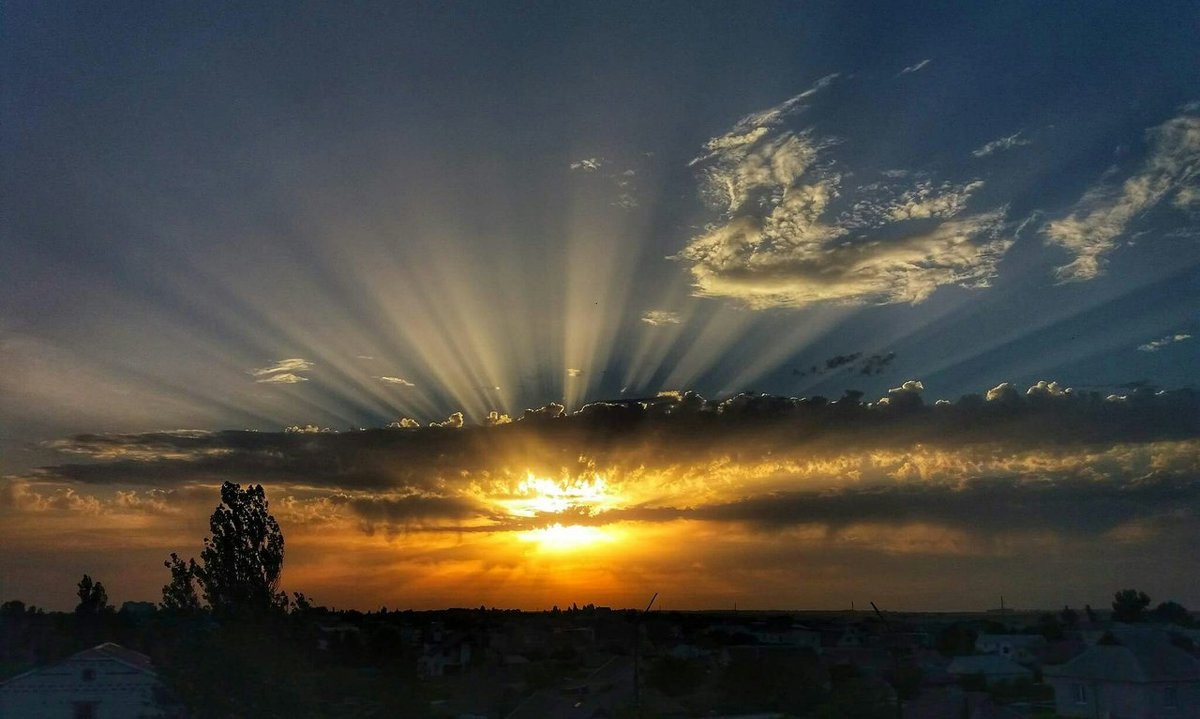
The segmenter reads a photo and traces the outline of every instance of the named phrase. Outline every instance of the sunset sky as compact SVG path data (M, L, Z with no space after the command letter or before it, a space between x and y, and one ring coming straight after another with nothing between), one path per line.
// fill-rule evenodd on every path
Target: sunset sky
M840 608L873 600L888 608L941 610L1094 603L1125 586L1200 606L1200 109L1200 5L1173 3L895 3L876 9L836 3L374 3L6 3L0 15L0 596L66 610L84 571L105 582L113 599L158 599L167 554L197 555L222 481L263 483L287 539L284 587L338 607L640 605L655 591L673 608Z

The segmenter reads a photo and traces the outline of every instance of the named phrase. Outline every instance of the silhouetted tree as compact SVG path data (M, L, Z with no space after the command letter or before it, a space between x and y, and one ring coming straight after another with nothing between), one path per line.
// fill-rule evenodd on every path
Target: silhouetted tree
M1115 593L1112 604L1114 621L1131 623L1141 621L1143 612L1151 602L1150 597L1143 592L1132 589L1124 589Z
M75 610L76 614L82 616L94 616L113 609L108 603L107 593L102 583L93 581L89 575L84 574L78 585L78 594L80 601Z
M1077 612L1066 605L1059 614L1059 618L1063 625L1071 629L1077 625L1079 617Z
M1091 607L1090 604L1086 604L1084 609L1089 623L1094 623L1097 621L1097 617L1094 611Z
M192 609L200 606L194 585L198 586L212 611L222 615L255 614L286 609L287 595L277 590L284 557L284 538L277 522L268 510L268 504L262 485L251 485L243 490L237 483L225 482L221 489L221 502L210 517L211 537L205 537L199 564L192 559L185 563L175 554L164 564L171 572L172 582L164 587L163 608Z
M183 561L176 553L172 553L169 560L164 562L164 566L168 568L171 574L171 582L162 588L162 606L164 610L185 614L195 613L202 608L196 587L197 574L197 567L194 560Z
M1058 617L1051 613L1047 613L1040 616L1038 620L1038 631L1047 641L1055 641L1063 638L1063 626Z
M1169 623L1184 626L1189 626L1193 622L1190 612L1182 605L1174 601L1166 601L1159 604L1151 613L1152 619L1157 622Z

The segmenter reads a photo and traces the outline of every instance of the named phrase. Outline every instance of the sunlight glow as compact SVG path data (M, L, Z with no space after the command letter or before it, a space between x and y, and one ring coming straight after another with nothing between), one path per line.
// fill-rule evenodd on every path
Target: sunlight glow
M611 530L606 528L556 523L544 528L522 532L519 536L523 541L536 542L541 550L556 552L565 552L614 542L617 538Z
M611 508L617 504L617 499L610 491L606 480L597 474L589 478L567 478L555 480L529 474L517 485L516 496L502 501L506 508L513 516L532 517L542 513L560 513L570 511L590 512Z

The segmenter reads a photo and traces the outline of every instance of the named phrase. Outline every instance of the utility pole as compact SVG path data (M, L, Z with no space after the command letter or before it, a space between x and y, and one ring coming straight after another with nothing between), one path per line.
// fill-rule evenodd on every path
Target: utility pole
M635 716L641 718L640 692L640 651L641 623L644 616L649 612L659 593L655 592L645 609L637 615L635 622L634 629L633 666L633 683Z
M889 650L892 658L893 674L893 682L897 682L899 677L899 647L891 624L884 616L873 601L870 602L872 608L883 623L891 640ZM898 687L893 687L896 695L896 713L897 719L903 719L903 704L899 692Z

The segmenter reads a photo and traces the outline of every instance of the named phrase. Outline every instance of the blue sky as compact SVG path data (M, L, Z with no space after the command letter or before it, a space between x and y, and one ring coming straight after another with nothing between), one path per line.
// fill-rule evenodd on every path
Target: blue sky
M1200 361L1200 55L1200 11L1194 3L891 3L874 7L836 3L690 3L344 4L9 3L3 10L0 54L0 474L62 461L52 442L71 435L179 430L381 427L405 419L425 424L462 412L467 424L557 402L574 411L588 402L688 389L718 400L746 391L836 398L853 388L872 400L919 379L927 401L1047 380L1107 397L1142 387L1189 388Z
M1182 166L1166 172L1166 189L1130 210L1098 256L1101 268L1064 284L1054 271L1075 257L1045 229L1054 220L1120 203L1120 183L1155 171L1154 127L1198 113L1194 7L1019 3L969 8L902 4L871 10L800 3L744 7L684 4L639 9L592 6L307 7L11 6L5 24L3 295L4 371L28 403L3 418L6 434L23 434L31 419L49 428L77 430L64 403L46 407L42 394L97 394L98 385L119 385L126 398L90 413L106 427L149 429L155 416L207 426L273 426L298 422L377 425L404 414L426 420L460 408L471 414L680 388L721 396L744 390L835 394L852 385L873 395L914 376L949 398L998 380L1057 379L1068 384L1188 383L1198 355L1194 341L1139 353L1140 344L1196 330L1196 139L1166 149ZM842 234L814 248L901 240L945 223L886 217L918 196L947 220L987 217L989 251L926 277L915 295L902 267L873 267L850 289L811 293L811 281L791 276L780 295L747 302L743 289L706 287L681 251L733 217L765 218L787 185L825 188L830 200L806 211ZM783 107L766 140L801 136L812 155L795 179L751 187L745 207L704 202L706 172L740 173L733 157L721 171L704 144L733 132L740 119ZM866 380L841 375L800 378L794 369L853 352L897 354L887 372ZM293 357L314 364L304 383L257 388L245 371ZM853 223L845 216L854 204L876 206ZM408 394L376 378L386 376L413 382ZM171 404L166 416L122 407ZM639 320L654 309L669 313L658 327ZM823 80L827 84L791 106L783 105Z

